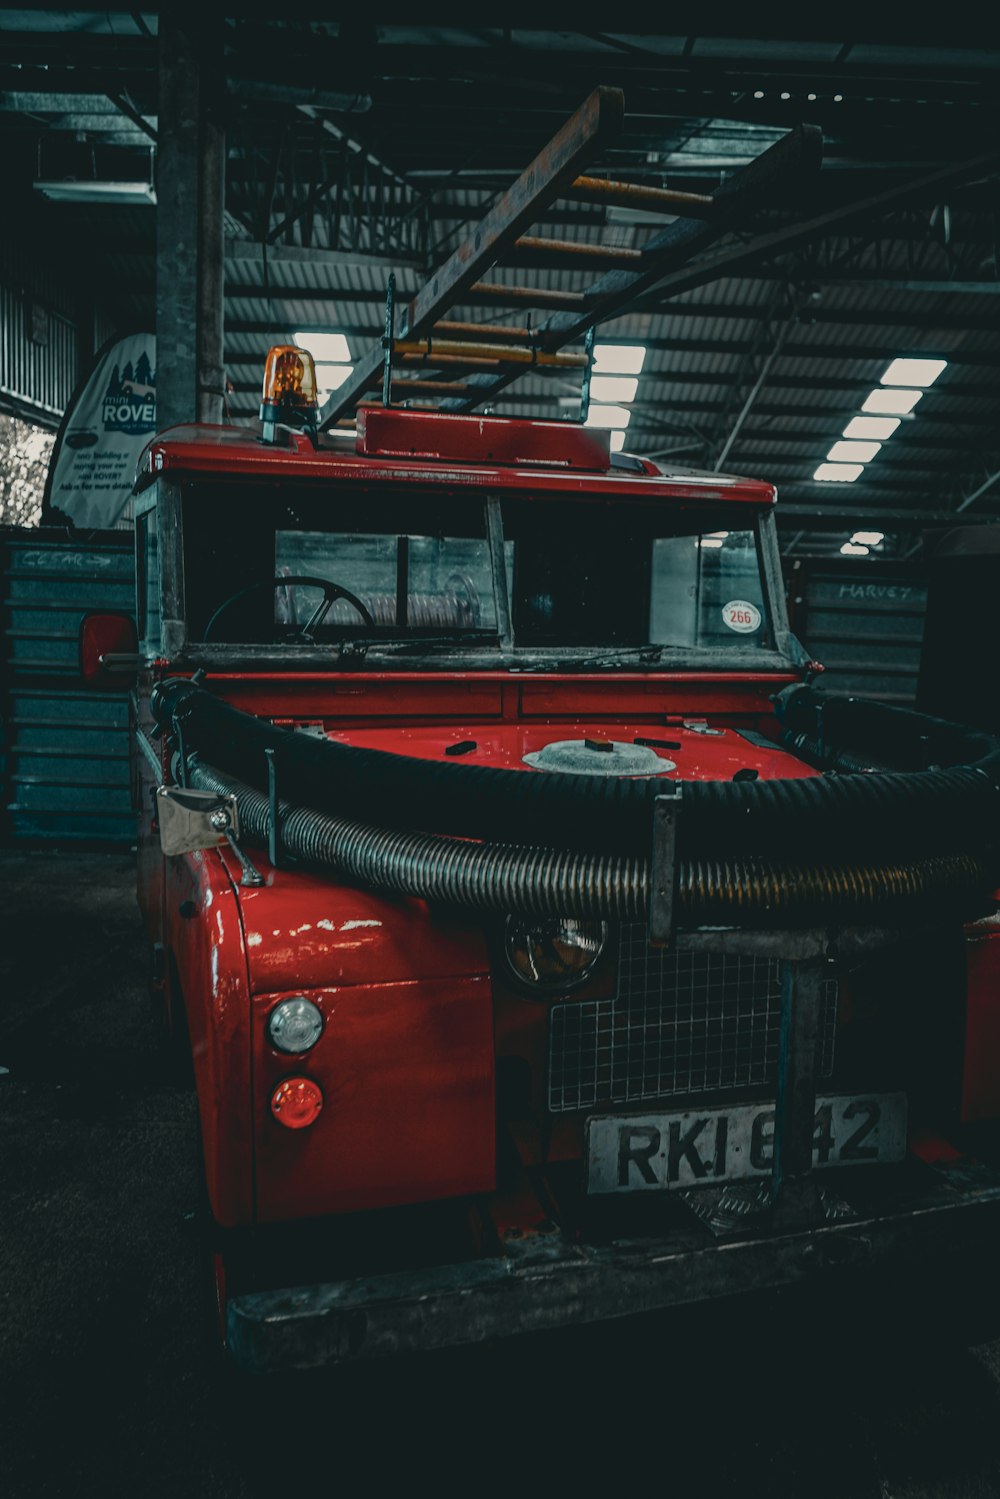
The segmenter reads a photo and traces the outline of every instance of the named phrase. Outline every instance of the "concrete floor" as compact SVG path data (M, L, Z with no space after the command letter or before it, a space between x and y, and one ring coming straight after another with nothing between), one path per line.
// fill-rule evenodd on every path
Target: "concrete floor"
M291 1490L327 1494L359 1481L376 1490L391 1480L440 1487L573 1485L629 1481L690 1493L892 1499L1000 1496L1000 1344L944 1351L917 1338L900 1347L828 1325L821 1333L791 1315L755 1328L714 1314L607 1329L580 1329L540 1345L514 1344L274 1385L233 1379L213 1355L195 1212L198 1201L194 1097L170 1081L145 980L145 949L133 897L129 857L46 852L0 854L3 930L0 952L0 1264L0 1495L232 1498Z

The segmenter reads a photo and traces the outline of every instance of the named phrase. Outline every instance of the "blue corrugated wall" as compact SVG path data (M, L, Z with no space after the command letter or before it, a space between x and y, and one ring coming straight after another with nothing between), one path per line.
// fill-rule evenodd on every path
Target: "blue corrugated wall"
M4 840L87 841L123 846L134 843L134 819L130 803L128 760L128 693L95 693L84 686L79 673L78 648L80 620L90 609L134 612L134 558L132 538L123 531L70 540L62 530L0 530L0 600L3 617L3 644L0 665L0 835Z

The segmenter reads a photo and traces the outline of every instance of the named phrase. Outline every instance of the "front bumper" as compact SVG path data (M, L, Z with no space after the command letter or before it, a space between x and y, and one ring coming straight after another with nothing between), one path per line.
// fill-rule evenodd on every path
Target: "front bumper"
M825 1284L844 1274L890 1271L894 1284L903 1285L909 1273L926 1280L936 1264L988 1264L1000 1243L1000 1173L969 1160L930 1167L922 1164L855 1171L837 1185L849 1214L796 1232L745 1232L718 1237L692 1214L686 1224L658 1238L613 1239L602 1243L575 1242L555 1230L506 1239L500 1255L420 1270L239 1295L228 1303L227 1318L228 1349L239 1364L257 1373L314 1368L356 1360L477 1343L496 1338L618 1318L785 1287Z

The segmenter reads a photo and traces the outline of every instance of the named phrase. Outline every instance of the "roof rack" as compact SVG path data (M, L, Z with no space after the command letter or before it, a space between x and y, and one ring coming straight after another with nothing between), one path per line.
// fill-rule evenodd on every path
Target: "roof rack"
M823 136L817 126L799 125L707 196L594 178L584 173L585 166L619 133L625 121L623 92L601 85L590 96L479 223L468 228L462 243L401 312L397 333L394 277L389 279L384 337L357 364L351 377L332 394L320 417L323 430L352 415L358 404L380 385L383 404L416 397L430 409L467 413L495 397L522 374L537 369L580 370L583 375L582 417L586 416L593 328L624 311L663 276L743 221L779 186L785 187L820 166ZM558 197L662 212L673 219L641 249L540 238L525 233ZM594 269L596 277L584 291L543 290L521 285L505 285L481 279L496 265L563 263L568 259L578 270ZM461 303L549 313L536 327L447 320L448 310ZM590 334L586 349L571 352L566 346Z

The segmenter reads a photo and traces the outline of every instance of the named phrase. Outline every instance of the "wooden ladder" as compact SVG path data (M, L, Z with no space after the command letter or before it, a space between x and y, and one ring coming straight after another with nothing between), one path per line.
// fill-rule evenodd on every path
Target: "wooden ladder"
M321 415L322 430L351 418L359 403L380 385L385 405L390 398L444 411L471 412L530 370L588 370L589 350L566 350L607 318L624 313L636 298L746 218L779 187L784 188L819 168L823 139L818 127L800 124L708 196L606 180L585 175L582 168L620 132L625 121L623 92L600 86L590 96L479 223L468 227L460 246L400 313L398 333L395 326L394 283L390 277L384 338L359 360L349 380L332 394ZM540 238L525 233L557 198L664 213L674 219L641 249ZM482 280L496 264L564 262L568 258L581 270L594 270L596 279L583 291L544 290ZM461 303L550 314L535 327L447 320L448 310Z

